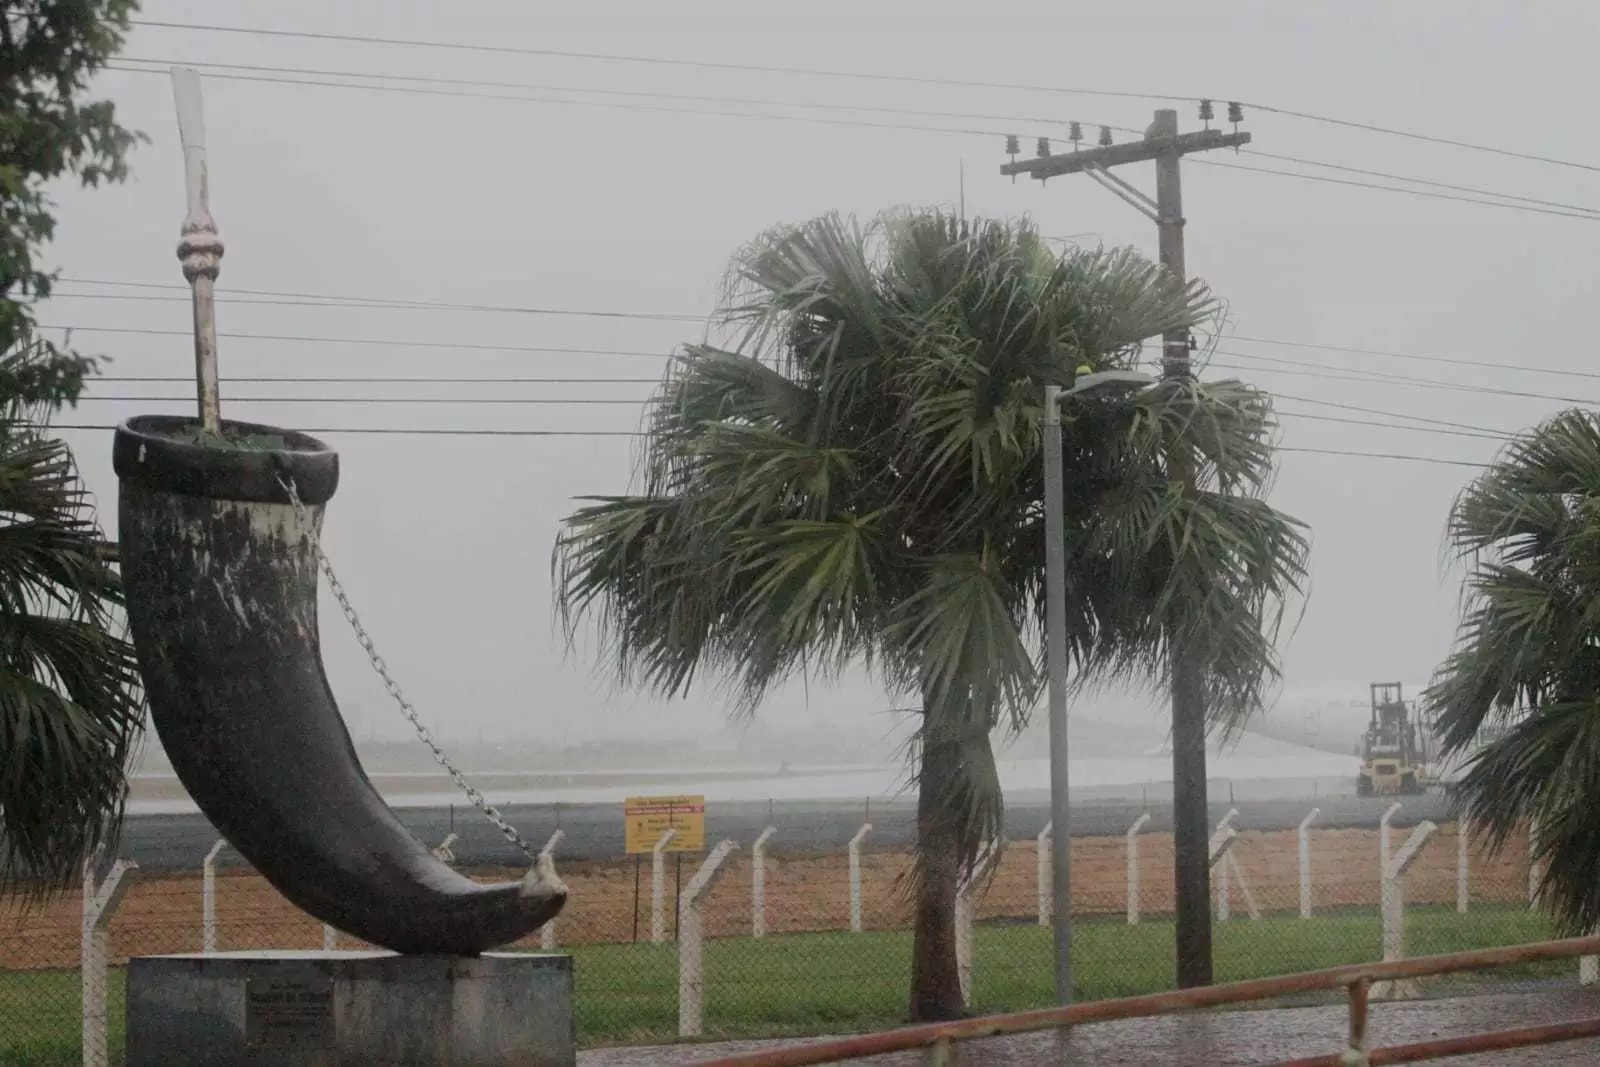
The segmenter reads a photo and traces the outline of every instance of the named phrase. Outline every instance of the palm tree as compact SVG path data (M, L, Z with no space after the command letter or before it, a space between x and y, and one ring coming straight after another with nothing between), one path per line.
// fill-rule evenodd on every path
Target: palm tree
M830 676L862 666L897 693L911 693L920 713L911 751L919 791L912 887L915 926L910 1011L913 1019L945 1019L963 1011L952 938L955 891L985 846L1002 838L1002 802L990 734L1023 727L1039 696L1043 614L1042 385L1071 385L1077 371L1132 367L1144 338L1201 321L1215 305L1200 284L1176 285L1161 268L1128 251L1054 253L1030 224L965 220L933 212L886 214L865 227L832 215L770 232L734 258L721 324L740 333L733 350L694 344L671 366L650 414L640 493L592 500L568 519L553 556L557 600L570 634L580 618L593 615L624 682L681 695L703 667L729 681L740 711L753 711L773 685L804 671ZM1166 384L1119 403L1078 405L1065 428L1071 653L1079 686L1124 679L1162 684L1174 619L1200 638L1213 714L1232 724L1257 705L1272 663L1272 607L1299 579L1306 546L1296 526L1259 499L1271 471L1270 407L1264 396L1235 382ZM1196 455L1204 489L1189 498L1173 494L1162 457L1173 438Z
M36 896L72 884L101 843L115 834L125 798L125 769L142 722L142 696L133 650L114 611L120 601L120 581L111 563L88 495L67 445L47 434L50 411L75 395L83 377L76 361L63 371L58 358L32 341L0 358L0 890L17 890Z
M1443 757L1460 763L1462 774L1452 787L1452 799L1492 848L1499 849L1521 826L1536 825L1537 858L1543 862L1543 899L1567 933L1590 932L1600 927L1600 681L1600 414L1572 409L1555 416L1511 442L1484 473L1464 490L1452 507L1447 534L1451 549L1471 566L1464 583L1463 611L1457 643L1422 699L1439 732Z

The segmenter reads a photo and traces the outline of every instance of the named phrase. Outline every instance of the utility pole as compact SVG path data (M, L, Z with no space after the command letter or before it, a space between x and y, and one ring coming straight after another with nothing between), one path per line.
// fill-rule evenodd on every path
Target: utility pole
M1001 167L1001 175L1025 174L1040 180L1082 172L1151 219L1158 226L1160 262L1180 284L1186 282L1180 160L1187 154L1248 144L1252 136L1237 129L1243 115L1239 104L1230 102L1228 118L1234 127L1232 134L1210 129L1211 101L1201 101L1200 115L1209 125L1201 131L1180 135L1176 110L1158 109L1142 141L1113 145L1109 128L1102 127L1099 148L1078 150L1082 135L1078 122L1070 124L1073 152L1050 155L1047 142L1041 139L1038 158L1017 162L1015 138L1007 140L1014 161ZM1206 713L1203 688L1203 665L1185 644L1174 641L1171 651L1176 929L1176 970L1180 988L1212 984L1213 977L1206 749ZM1169 330L1163 336L1163 378L1184 383L1192 379L1188 330ZM1156 200L1114 174L1111 168L1148 161L1156 162ZM1185 495L1195 491L1193 457L1174 447L1168 457L1169 475ZM1061 846L1062 822L1056 822L1056 845Z

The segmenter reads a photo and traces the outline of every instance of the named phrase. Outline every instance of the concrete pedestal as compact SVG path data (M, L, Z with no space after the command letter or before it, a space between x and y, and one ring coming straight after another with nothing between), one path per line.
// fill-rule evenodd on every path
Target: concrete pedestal
M443 1067L516 1064L520 1067L572 1067L576 1064L572 961L569 956L492 952L476 958L402 955L373 951L260 951L133 958L127 972L126 1025L127 1067L206 1067L213 1064L273 1067Z

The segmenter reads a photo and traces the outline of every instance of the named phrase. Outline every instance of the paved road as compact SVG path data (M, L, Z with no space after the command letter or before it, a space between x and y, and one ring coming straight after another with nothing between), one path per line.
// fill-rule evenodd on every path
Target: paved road
M1340 1052L1344 1047L1347 1013L1343 1005L1266 1010L1214 1012L1096 1024L1079 1028L1066 1045L1055 1032L969 1043L962 1063L971 1067L1021 1067L1069 1063L1077 1067L1263 1067L1294 1058ZM1524 994L1501 994L1372 1005L1368 1034L1374 1046L1408 1043L1592 1017L1600 1010L1600 993L1567 988ZM741 1042L719 1045L595 1050L579 1054L578 1067L665 1067L698 1063L727 1055L771 1047L779 1042ZM1430 1061L1455 1067L1573 1067L1600 1063L1600 1041L1588 1040ZM846 1061L855 1067L921 1067L924 1062L917 1054L903 1053Z
M707 838L713 841L729 836L747 844L769 824L779 828L770 847L780 853L842 850L865 819L873 823L872 842L879 847L909 846L914 834L914 808L911 802L880 803L811 801L708 804ZM1298 789L1253 787L1251 796L1238 789L1230 806L1227 786L1212 788L1211 822L1216 823L1232 805L1239 810L1233 825L1243 830L1293 829L1314 806L1321 810L1316 825L1327 828L1376 826L1390 800L1312 792L1303 782ZM502 812L532 842L540 845L559 824L565 836L557 852L558 860L613 858L623 854L623 825L620 804L599 805L508 805ZM118 855L135 860L146 871L195 871L218 835L203 815L133 815L125 823ZM483 817L465 803L450 808L400 808L400 820L424 841L435 845L453 829L460 837L452 848L463 866L520 866L524 859ZM1170 797L1140 794L1140 787L1074 797L1073 836L1119 835L1146 809L1151 815L1147 831L1171 830ZM1032 839L1048 821L1047 796L1025 794L1007 800L1007 836L1013 840ZM1396 828L1449 817L1440 797L1404 797L1404 808L1394 820ZM225 850L219 863L228 866L232 852Z

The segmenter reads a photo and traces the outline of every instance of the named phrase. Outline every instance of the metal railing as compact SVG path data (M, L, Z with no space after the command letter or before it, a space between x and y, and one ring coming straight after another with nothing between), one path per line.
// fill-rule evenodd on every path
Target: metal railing
M933 1067L952 1065L956 1045L963 1042L1093 1023L1153 1016L1344 988L1350 1000L1346 1050L1282 1062L1277 1067L1372 1067L1600 1037L1600 1017L1369 1049L1367 1029L1369 994L1372 984L1600 954L1600 935L1343 967L1046 1009L910 1027L802 1045L776 1048L702 1062L702 1067L796 1067L838 1063L895 1052L927 1050Z

